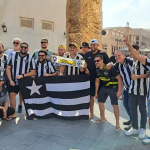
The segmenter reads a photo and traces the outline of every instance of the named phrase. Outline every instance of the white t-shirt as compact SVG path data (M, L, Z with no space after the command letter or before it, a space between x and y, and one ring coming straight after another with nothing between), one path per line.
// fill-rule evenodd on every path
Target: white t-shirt
M17 52L12 49L8 49L10 50L7 50L4 54L8 56L9 58L9 55L13 53L13 52Z

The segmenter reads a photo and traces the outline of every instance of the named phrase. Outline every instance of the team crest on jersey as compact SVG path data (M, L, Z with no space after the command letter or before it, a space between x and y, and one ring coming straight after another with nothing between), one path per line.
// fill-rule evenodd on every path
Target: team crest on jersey
M108 76L108 72L106 70L104 73L105 76Z
M127 68L127 64L125 62L124 67Z
M1 96L3 97L5 93L3 92L1 92Z
M24 60L26 64L28 61L28 60Z
M137 64L135 67L138 71L139 67Z
M48 69L48 66L45 66L45 69Z
M1 61L5 64L7 61L5 60Z
M77 65L80 67L82 66L82 61L78 61Z
M56 61L57 59L57 57L55 55L53 58L53 61Z

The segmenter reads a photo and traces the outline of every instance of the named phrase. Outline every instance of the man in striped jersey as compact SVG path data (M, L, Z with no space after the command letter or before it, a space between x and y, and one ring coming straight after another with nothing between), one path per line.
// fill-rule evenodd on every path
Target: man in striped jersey
M148 78L149 75L147 73L148 69L137 60L136 60L134 56L131 57L134 59L132 67L132 71L131 80L132 78L129 90L129 96L131 107L132 124L133 128L125 133L127 135L139 134L139 138L142 139L146 138L145 137L146 132L145 132L147 120L146 102L147 90L147 84L148 80L145 78ZM139 104L139 108L141 115L141 121L140 130L139 132L138 121L137 108ZM139 53L139 46L137 45L133 45L134 49ZM131 54L132 56L132 53Z
M65 70L65 75L79 75L81 71L82 72L86 71L85 70L84 68L80 68L72 66L61 66L60 71L60 75L63 75ZM75 43L71 43L69 46L70 50L70 54L67 56L66 57L66 58L75 59L83 60L83 57L79 54L77 53L78 49L78 45Z
M32 56L31 56L27 53L29 49L28 44L26 43L21 43L20 46L20 52L12 53L9 57L8 59L6 72L9 80L10 84L9 90L8 90L10 94L10 101L11 107L15 109L16 111L16 95L18 94L19 90L18 79L22 79L21 78L34 76L36 74L35 67L35 62L33 58L32 60ZM16 112L15 114L11 116L14 117L16 117Z
M124 52L120 50L116 50L118 51L115 51L115 58L117 62L114 66L114 67L119 71L123 81L124 86L123 95L123 103L127 113L130 119L129 121L125 122L123 122L124 125L128 125L130 126L123 128L126 130L130 130L132 126L131 123L131 117L130 106L129 95L128 93L131 82L131 76L132 70L133 58L125 57Z
M42 50L41 49L38 53L38 60L35 60L36 68L36 75L37 77L41 77L45 76L43 77L53 76L57 76L57 72L53 64L48 60L47 59L47 52Z
M47 52L47 59L49 60L51 55L52 55L56 54L50 50L48 50L48 44L49 46L48 39L44 38L41 40L41 49ZM38 59L38 54L39 50L38 50L36 51L35 51L32 57L36 60Z
M12 53L17 52L21 51L20 50L21 39L17 38L14 38L13 41L13 49L11 49L7 50L4 54L5 54L9 57ZM23 100L21 95L20 94L19 92L19 101L20 99L18 107L18 113L21 113L22 111L22 104ZM9 81L8 84L6 79L6 83L9 87Z
M0 42L0 74L1 76L6 77L5 74L6 76L6 72L7 60L7 55L4 54L4 47L3 43Z
M150 59L148 59L143 56L138 53L140 52L138 52L133 48L129 42L128 37L129 36L125 36L124 42L125 42L129 49L129 50L134 57L136 59L141 62L144 66L146 66L149 71L150 69ZM149 124L149 128L150 126L150 93L148 95L148 110ZM150 137L147 137L147 139L143 140L143 143L146 144L150 144ZM144 117L145 118L147 115L144 116ZM150 92L150 88L149 91Z

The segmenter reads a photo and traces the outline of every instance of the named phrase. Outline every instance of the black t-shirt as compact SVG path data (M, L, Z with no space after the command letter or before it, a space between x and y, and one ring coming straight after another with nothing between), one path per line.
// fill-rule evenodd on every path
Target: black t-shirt
M106 87L107 88L117 88L118 86L118 80L116 78L119 74L119 72L113 67L109 70L104 70L106 69L102 70L98 69L100 68L96 69L96 78L99 78L101 80L100 83L100 85L102 81L102 86Z
M95 82L95 77L96 67L94 61L94 57L97 55L102 55L103 56L104 64L108 64L110 61L109 57L108 56L104 51L104 53L100 53L100 50L97 50L99 51L95 54L94 54L90 51L86 52L85 56L84 57L85 60L88 66L88 71L89 69L91 81Z
M113 54L110 58L110 61L114 63L115 64L116 63L115 56Z

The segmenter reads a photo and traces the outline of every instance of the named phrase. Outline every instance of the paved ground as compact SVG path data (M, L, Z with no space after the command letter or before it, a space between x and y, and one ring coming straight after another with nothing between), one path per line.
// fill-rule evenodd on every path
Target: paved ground
M119 132L114 132L115 126L115 122L112 108L109 99L106 104L106 115L108 122L101 124L95 124L94 121L99 116L99 112L97 103L95 103L95 116L94 120L67 121L63 120L55 119L54 118L45 120L36 120L30 121L24 119L25 111L21 114L19 114L17 119L10 122L3 121L0 127L0 150L58 150L76 150L74 149L83 150L150 150L150 145L145 146L141 143L143 142L137 138L139 137L126 137L123 130ZM122 129L123 129L122 122L128 119L123 106L122 105L122 101L119 101L120 113L120 124Z

